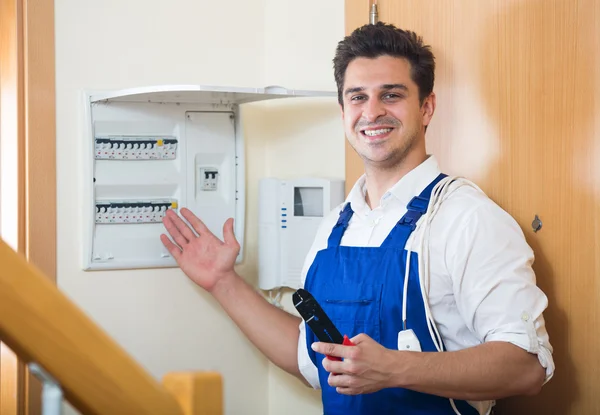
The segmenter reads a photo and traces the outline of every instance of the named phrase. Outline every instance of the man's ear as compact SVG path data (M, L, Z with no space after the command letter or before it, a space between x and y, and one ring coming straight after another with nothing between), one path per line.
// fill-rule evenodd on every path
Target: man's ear
M340 109L341 113L341 117L343 121L344 119L344 109L343 104L339 104Z
M426 97L421 107L422 114L423 118L423 126L427 127L430 123L433 117L435 111L436 105L436 96L433 91L428 97Z

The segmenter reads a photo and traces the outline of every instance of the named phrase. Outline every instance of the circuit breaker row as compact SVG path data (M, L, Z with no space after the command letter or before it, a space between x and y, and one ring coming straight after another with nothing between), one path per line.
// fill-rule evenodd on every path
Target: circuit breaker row
M168 160L175 159L177 150L178 140L173 137L95 137L95 159L120 160Z
M101 224L115 224L138 223L154 223L161 222L168 209L177 209L177 202L173 200L163 200L159 201L129 201L125 202L113 201L108 201L96 202L96 223Z

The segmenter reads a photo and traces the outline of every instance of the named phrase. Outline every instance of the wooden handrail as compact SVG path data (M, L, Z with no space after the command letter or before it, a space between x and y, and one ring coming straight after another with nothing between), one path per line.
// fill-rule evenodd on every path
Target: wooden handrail
M151 376L37 269L0 239L0 340L8 345L19 357L27 362L36 362L57 380L64 392L65 398L77 409L84 414L113 415L222 415L222 388L220 375L216 373L175 373L164 376L163 386Z

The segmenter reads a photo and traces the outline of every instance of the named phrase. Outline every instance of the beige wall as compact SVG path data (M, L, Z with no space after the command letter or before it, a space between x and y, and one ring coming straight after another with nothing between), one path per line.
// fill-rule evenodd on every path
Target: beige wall
M175 0L168 2L141 0L115 1L63 0L56 3L57 133L58 163L58 285L66 293L157 378L172 370L216 369L225 375L226 414L318 414L320 409L319 396L270 365L245 339L212 299L194 286L178 269L100 272L86 273L80 270L81 225L80 206L82 184L79 180L81 145L82 112L80 92L85 89L113 89L166 84L197 84L243 86L261 86L277 84L296 89L335 89L330 62L337 42L343 35L343 1L246 0L212 1ZM247 139L247 179L246 258L237 271L251 282L256 281L257 180L268 175L286 177L308 175L344 176L343 133L335 100L302 100L290 102L252 104L243 109Z

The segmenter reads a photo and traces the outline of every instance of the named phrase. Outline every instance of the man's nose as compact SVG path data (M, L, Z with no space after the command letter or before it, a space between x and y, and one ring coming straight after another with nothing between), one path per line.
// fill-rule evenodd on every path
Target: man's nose
M385 107L381 101L377 99L369 99L363 108L363 118L370 122L374 122L381 116L385 115L386 113Z

